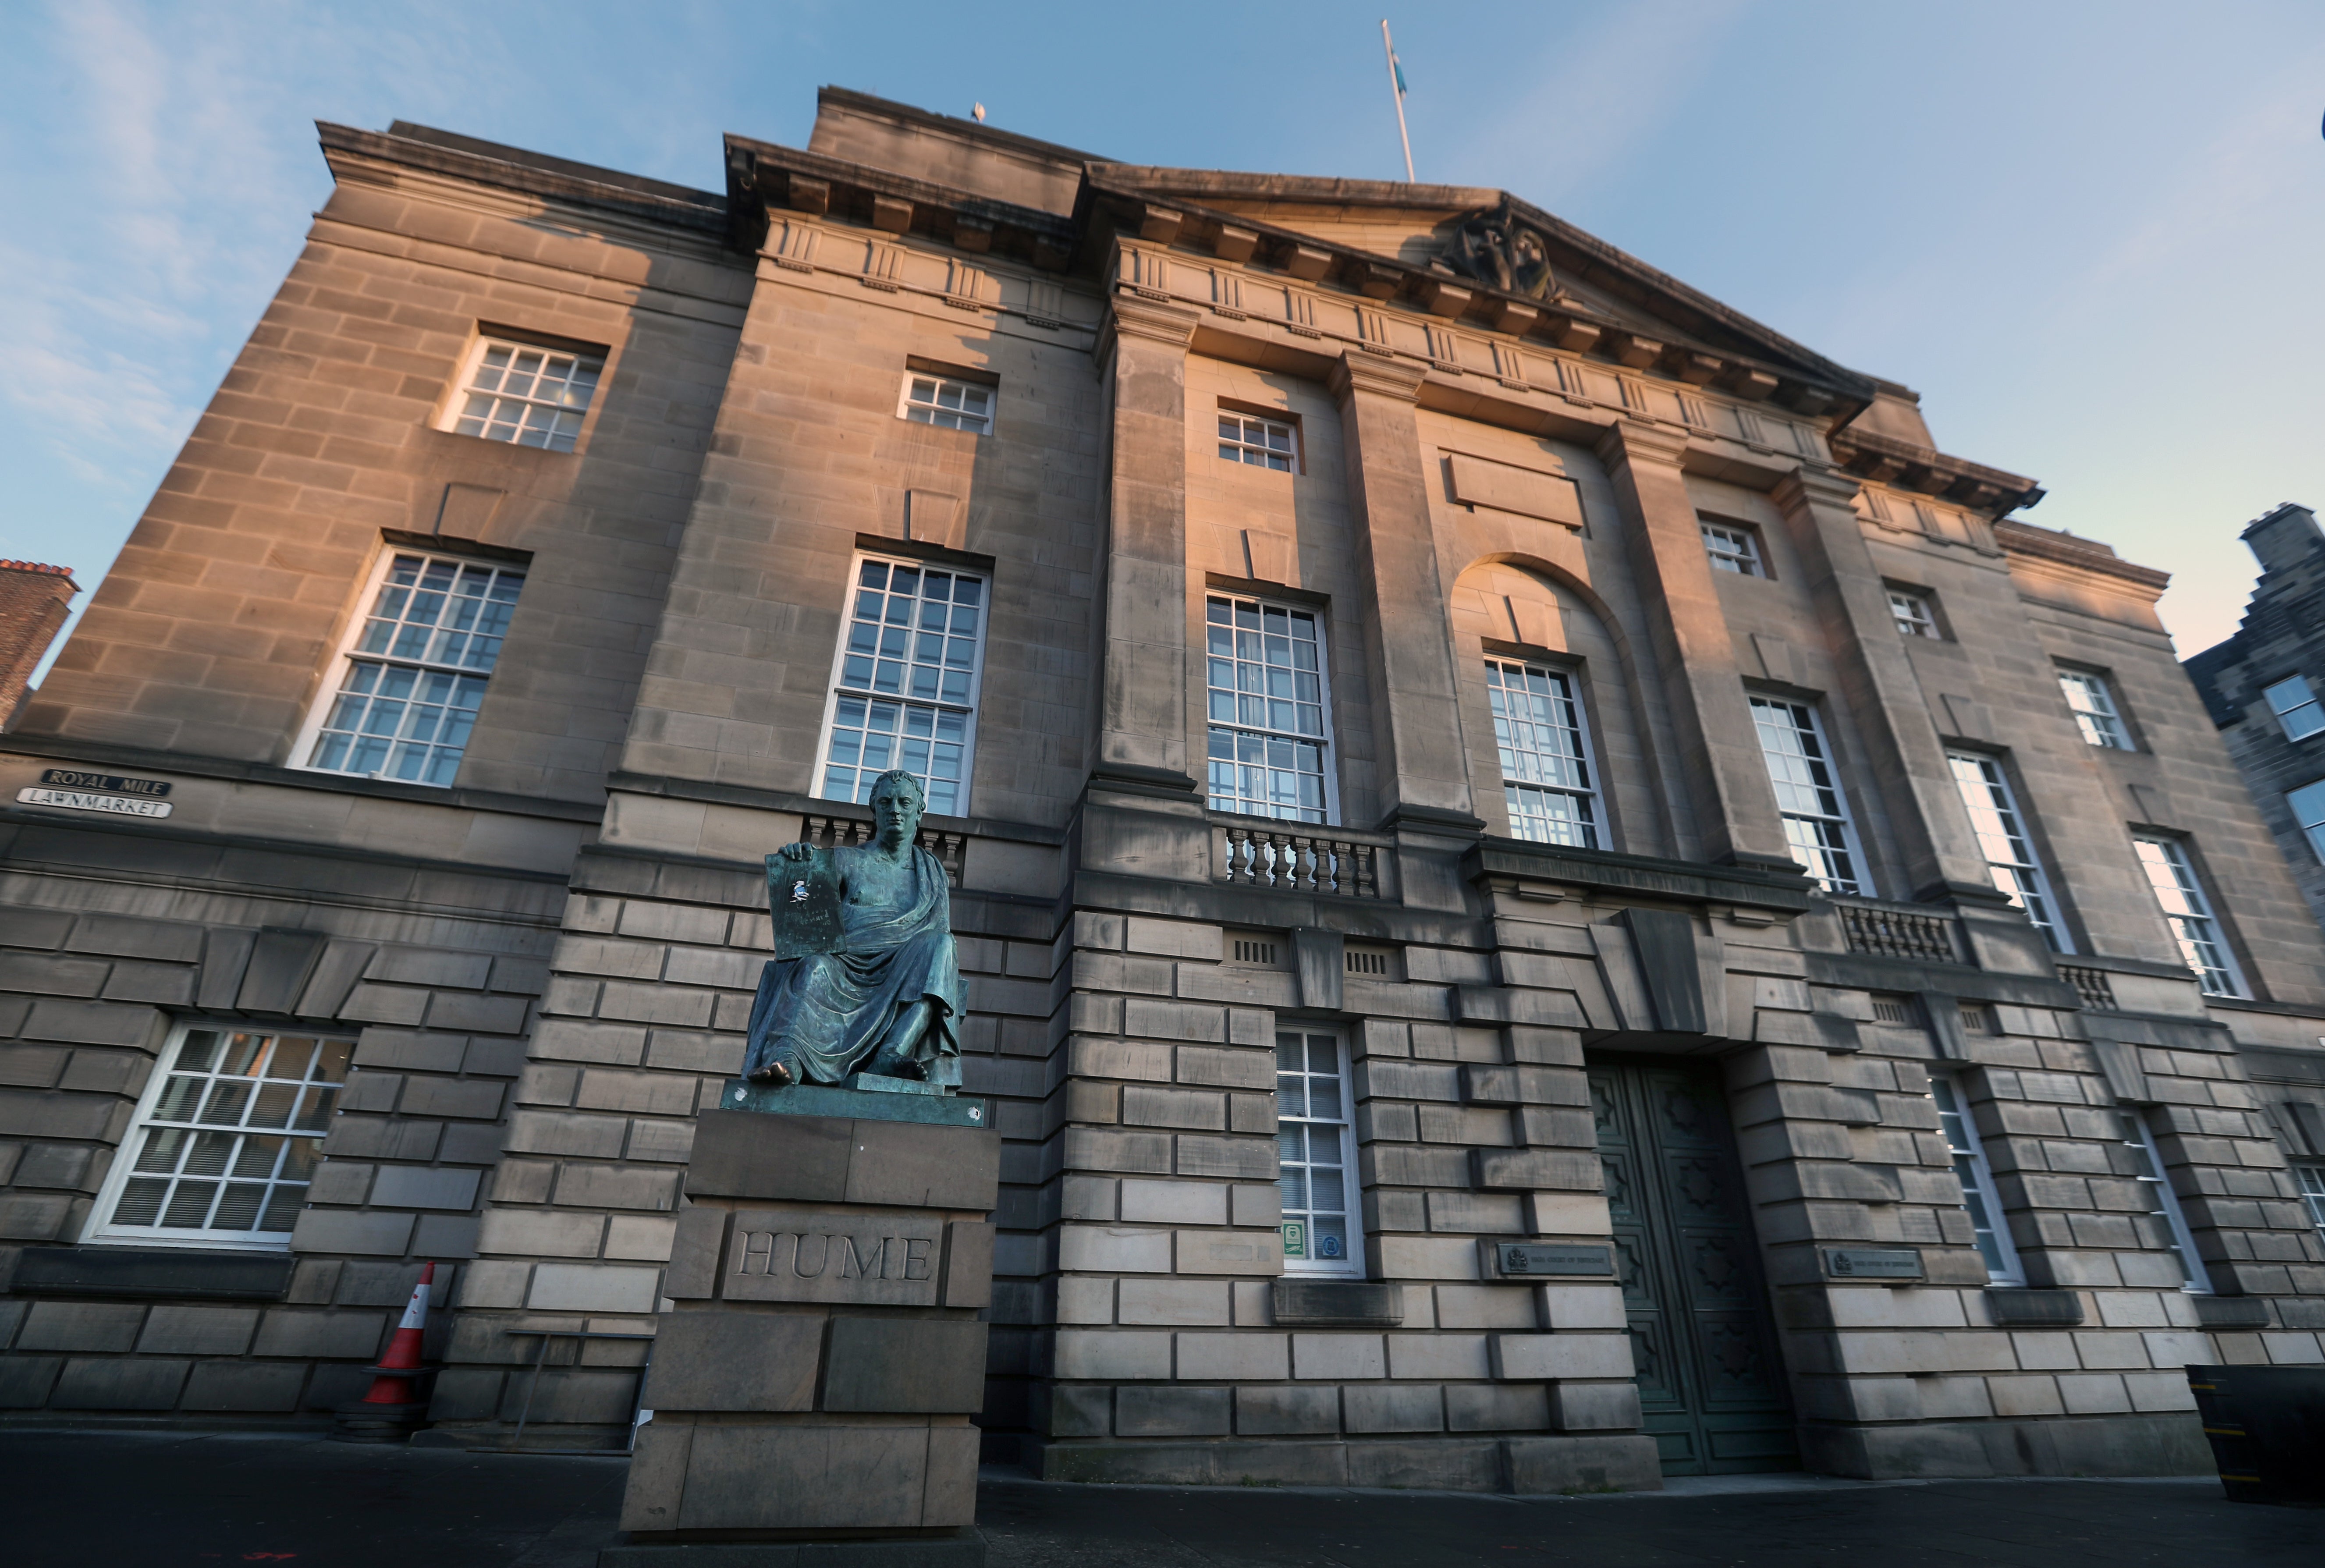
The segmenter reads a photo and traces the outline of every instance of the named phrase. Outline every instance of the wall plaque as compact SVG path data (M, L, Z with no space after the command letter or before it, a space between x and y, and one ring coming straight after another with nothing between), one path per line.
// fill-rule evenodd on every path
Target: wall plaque
M1611 1246L1599 1245L1502 1242L1496 1245L1499 1270L1505 1276L1609 1276L1615 1273Z
M153 819L167 818L174 809L169 802L147 798L37 786L21 788L16 796L18 803L69 810Z
M1919 1249L1842 1248L1829 1248L1821 1249L1827 1276L1837 1278L1922 1278L1925 1273Z
M71 769L51 768L42 771L41 784L72 790L93 790L158 799L169 795L173 786L170 782L120 775L112 775Z

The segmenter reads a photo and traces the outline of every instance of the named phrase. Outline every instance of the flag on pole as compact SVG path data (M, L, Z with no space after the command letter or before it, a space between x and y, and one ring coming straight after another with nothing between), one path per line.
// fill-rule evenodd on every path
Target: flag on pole
M1409 93L1409 88L1402 71L1401 60L1393 54L1391 60L1392 70L1398 95L1402 97Z
M1381 21L1385 55L1392 76L1393 101L1398 123L1407 182L1413 182L1414 178L1409 135L1405 122L1403 101L1409 90L1392 39L1387 20Z

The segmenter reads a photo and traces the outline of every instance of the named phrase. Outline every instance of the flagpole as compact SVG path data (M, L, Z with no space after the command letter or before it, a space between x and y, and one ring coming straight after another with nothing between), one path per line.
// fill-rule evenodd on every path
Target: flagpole
M1384 18L1381 23L1385 51L1397 116L1408 184L1415 181L1410 143L1403 105L1403 91L1397 75L1396 62L1387 21Z

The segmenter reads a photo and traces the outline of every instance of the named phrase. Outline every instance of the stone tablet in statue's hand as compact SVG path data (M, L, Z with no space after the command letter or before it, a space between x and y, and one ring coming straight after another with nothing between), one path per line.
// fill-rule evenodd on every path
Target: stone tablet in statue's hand
M811 858L815 852L815 846L803 840L785 845L775 852L777 858L787 860L802 861Z

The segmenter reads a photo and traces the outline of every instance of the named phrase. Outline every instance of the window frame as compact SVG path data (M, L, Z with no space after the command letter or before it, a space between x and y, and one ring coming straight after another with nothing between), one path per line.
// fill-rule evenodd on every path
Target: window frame
M1578 667L1514 654L1496 653L1487 647L1481 655L1489 673L1487 682L1488 711L1493 720L1505 801L1513 839L1561 846L1555 839L1534 839L1519 831L1519 814L1508 811L1508 799L1513 791L1528 791L1582 801L1586 843L1576 847L1592 849L1610 849L1604 784L1592 738L1583 671ZM1496 693L1508 689L1496 684L1490 673L1497 669L1505 676L1512 666L1529 678L1537 673L1563 688L1562 700L1574 716L1573 734L1584 784L1579 789L1510 776L1507 756L1514 749L1502 744L1503 715L1494 710Z
M2197 977L2201 995L2234 999L2250 999L2251 992L2229 938L2226 923L2218 915L2185 840L2163 833L2134 832L2135 856L2188 968ZM2216 989L2210 982L2212 970L2191 955L2196 940L2183 934L2179 921L2201 920L2211 928L2210 941L2221 959L2217 971L2225 977L2229 989ZM2148 846L2157 847L2175 874L2176 892L2196 907L2189 914L2175 913L2164 901L2163 891L2154 877L2155 861L2144 852Z
M997 418L998 387L995 383L968 377L956 373L908 366L901 376L895 416L903 421L937 429L950 429L982 437L993 435ZM945 387L956 387L965 394L973 392L985 402L981 423L973 428L961 422L945 423L934 418L913 418L914 408L925 409L930 414L950 413L956 421L963 417L961 410L946 410L940 401L921 404L912 396L914 381L926 381L935 385L935 396L940 400Z
M2151 1217L2162 1216L2170 1238L2169 1247L2181 1262L2184 1278L2181 1290L2189 1294L2214 1294L2208 1266L2197 1248L2176 1191L2155 1141L2146 1106L2116 1105L2120 1126L2131 1133L2119 1140L2132 1151L2134 1166L2146 1165L2144 1174L2135 1167L2132 1178L2153 1187L2160 1202L2157 1207L2144 1211Z
M1893 620L1901 636L1933 641L1949 640L1938 617L1935 595L1928 590L1885 582L1884 587L1890 607ZM1919 612L1917 617L1898 613L1901 601Z
M1842 840L1839 850L1849 857L1856 870L1852 887L1832 887L1811 858L1806 872L1825 892L1847 896L1878 897L1876 888L1849 803L1839 758L1817 701L1746 690L1756 737L1783 824L1795 821L1838 821ZM1837 816L1789 811L1783 803L1783 780L1780 780L1757 716L1763 707L1785 710L1806 718L1808 731L1822 755L1808 760L1822 762L1829 777L1828 787L1839 806ZM1800 853L1788 825L1785 830L1788 847Z
M2076 951L2052 881L2016 797L2004 758L1994 754L1950 747L1946 754L1950 770L1996 886L2019 906L2055 953L2071 956ZM1980 824L1981 812L1996 816L2005 838L2024 848L2024 860L2005 861L1996 858L1990 836ZM1954 765L1968 762L1980 772L1977 784L1987 792L1988 800L1982 805L1971 800L1972 781L1963 778ZM2004 872L2023 874L2033 886L2015 888L2005 885Z
M1330 669L1329 613L1324 605L1211 586L1203 589L1202 716L1205 768L1201 787L1207 810L1255 820L1328 827L1339 825L1337 740ZM1259 608L1264 636L1265 614L1270 608L1311 618L1316 633L1318 693L1321 735L1315 737L1241 723L1240 717L1231 722L1211 718L1211 696L1216 690L1210 679L1210 605L1215 600L1226 600L1231 608L1246 602ZM1319 822L1241 809L1240 796L1232 805L1218 805L1211 784L1211 766L1218 760L1209 754L1212 732L1224 729L1231 734L1246 734L1317 746L1320 749L1323 820ZM1238 757L1231 765L1246 766ZM1235 658L1238 666L1244 662L1239 653Z
M211 1017L189 1017L174 1024L92 1205L80 1241L88 1245L186 1248L274 1253L289 1252L294 1229L238 1232L120 1225L112 1218L131 1182L140 1174L134 1168L144 1151L146 1133L156 1125L155 1112L172 1079L188 1075L176 1072L188 1040L198 1032L308 1037L322 1045L343 1044L347 1053L322 1106L319 1119L329 1122L354 1070L352 1056L357 1044L357 1032ZM306 1186L324 1163L320 1146L331 1128L328 1126L294 1134L288 1129L249 1128L261 1136L307 1137L315 1144L315 1159ZM174 1118L163 1126L223 1132L227 1124L203 1124L193 1118ZM328 1081L313 1078L311 1066L303 1083L322 1087ZM277 1176L270 1176L270 1185L288 1185ZM206 1072L213 1081L227 1075Z
M854 700L965 712L958 812L939 812L932 797L927 809L931 815L965 817L970 814L986 648L989 645L994 611L994 573L983 568L912 554L859 548L850 557L814 759L814 775L808 792L812 799L838 802L842 798L824 793L841 702ZM845 676L857 594L867 590L863 582L863 567L874 561L892 568L902 566L922 573L933 569L956 578L971 577L982 583L981 617L975 638L966 708L954 700L885 693L846 685ZM860 775L866 770L861 763L851 765ZM851 796L845 803L864 804ZM923 603L915 589L914 603ZM859 793L867 786L858 778Z
M1301 423L1296 416L1279 411L1267 412L1223 401L1215 411L1213 446L1218 461L1294 477L1305 474ZM1280 431L1285 438L1284 466L1279 468L1268 459L1275 455L1264 443L1265 432ZM1246 425L1261 425L1264 436L1258 444L1249 441ZM1218 427L1230 421L1237 422L1240 432L1233 438Z
M2300 743L2325 733L2325 700L2321 700L2315 687L2305 675L2297 671L2261 689L2261 698L2274 718L2281 732L2289 743ZM2276 694L2288 688L2298 686L2302 699L2288 705L2280 706ZM2294 715L2301 714L2304 709L2310 710L2306 727L2296 733L2292 721Z
M1329 1278L1365 1279L1367 1269L1361 1181L1355 1127L1352 1056L1344 1029L1295 1018L1283 1021L1276 1029L1279 1239L1295 1223L1307 1223L1309 1236L1314 1236L1313 1216L1320 1211L1311 1203L1301 1206L1282 1205L1283 1162L1283 1134L1287 1126L1306 1128L1338 1126L1343 1186L1341 1213L1345 1220L1347 1256L1341 1258L1292 1257L1289 1245L1283 1247L1284 1274ZM1318 1040L1329 1041L1335 1054L1341 1114L1338 1120L1284 1113L1283 1046L1286 1035L1296 1035L1303 1041L1303 1079L1321 1076L1307 1067ZM1302 1161L1301 1168L1312 1168L1313 1161ZM1304 1191L1312 1199L1312 1182Z
M2297 830L2303 838L2320 864L2325 864L2325 777L2285 792L2284 797ZM2299 798L2314 792L2314 809L2317 814L2313 821L2304 820L2304 812L2311 809L2303 805Z
M1962 1074L1934 1071L1930 1073L1931 1097L1939 1112L1941 1136L1949 1142L1954 1172L1964 1191L1963 1209L1970 1217L1975 1239L1978 1238L1981 1210L1987 1218L1983 1236L1992 1239L1991 1253L1981 1239L1977 1247L1987 1263L1990 1284L2022 1286L2026 1283L2024 1265L2012 1239L1990 1163L1978 1130ZM1957 1127L1962 1137L1958 1143L1953 1135Z
M1732 519L1699 515L1700 534L1713 572L1766 580L1774 577L1757 526ZM1712 549L1714 533L1731 537L1744 546L1742 554Z
M328 777L370 780L435 789L456 788L508 638L514 628L514 617L533 569L531 561L468 553L456 550L385 543L367 573L347 625L323 670L320 684L293 739L286 766ZM347 667L358 662L481 680L484 685L449 780L394 778L380 768L367 772L320 765L312 761L338 699L347 691ZM436 661L365 652L358 645L378 607L397 558L408 556L492 570L496 583L504 572L519 577L518 594L509 600L510 625L502 632L492 666L481 672Z
M2135 752L2138 750L2121 703L2116 696L2112 678L2103 672L2066 665L2055 665L2061 692L2085 743L2096 748ZM2078 706L2070 682L2086 682L2086 691L2095 689L2101 706L2094 710Z
M579 455L585 446L605 392L614 355L610 348L495 325L479 325L463 354L431 426L440 432L504 445L570 456ZM573 357L578 366L592 365L588 398L580 409L568 446L529 442L459 429L472 394L499 398L509 395L497 390L478 394L472 385L488 353L496 348ZM551 400L527 397L514 399L529 407L555 406Z
M2303 1203L2321 1242L2325 1242L2325 1164L2310 1161L2295 1160L2290 1163L2296 1190Z

